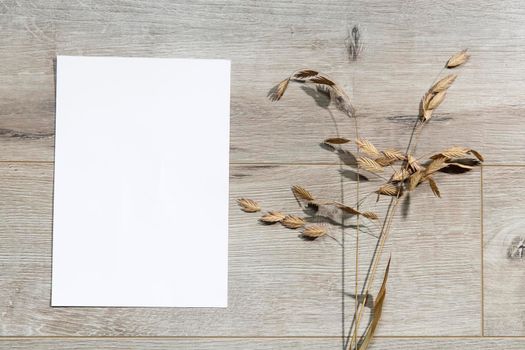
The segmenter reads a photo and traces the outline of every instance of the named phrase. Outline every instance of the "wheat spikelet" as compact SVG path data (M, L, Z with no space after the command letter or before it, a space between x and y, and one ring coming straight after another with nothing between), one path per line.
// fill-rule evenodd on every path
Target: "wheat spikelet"
M282 225L288 228L292 229L296 229L301 227L304 226L305 222L302 218L292 215L287 215L285 218L280 221Z
M439 197L439 198L441 197L439 189L435 181L432 177L429 176L428 179L430 187L435 196Z
M475 156L478 160L483 161L484 161L484 159L482 155L478 152L472 149L466 148L467 147L462 147L454 146L443 151L430 157L431 159L444 158L448 159L459 158L464 156L468 154L471 154Z
M337 84L325 75L317 71L308 69L304 69L296 72L289 78L292 80L301 83L312 83L321 85L325 85L329 87L333 87Z
M430 101L434 95L433 93L429 91L424 94L420 102L419 113L420 120L424 122L430 119L433 111L428 108L428 105Z
M382 172L383 170L382 166L380 164L373 160L367 157L358 157L358 165L365 170L376 173L377 172Z
M269 95L269 99L272 101L277 101L281 99L288 87L290 80L289 78L282 80L277 86Z
M430 90L432 93L436 93L444 91L448 89L453 83L456 79L458 75L452 74L451 74L441 79L432 86Z
M426 168L425 171L425 177L430 175L446 167L447 165L445 161L445 158L441 157L439 158L433 159Z
M385 158L390 159L399 160L403 160L406 158L404 154L401 151L393 149L389 149L382 152Z
M444 101L446 94L446 90L435 93L431 91L429 91L425 94L420 104L420 119L424 122L428 121L431 117L434 110Z
M367 154L369 156L375 158L377 158L381 156L381 154L373 144L369 141L363 138L360 138L355 141L360 150Z
M403 168L399 170L396 170L392 176L392 181L403 181L408 178L411 174L409 171L404 168Z
M459 52L453 55L447 62L445 66L447 68L454 68L459 66L467 62L470 57L471 56L467 53L467 49L464 50Z
M335 138L329 138L324 140L323 142L329 144L344 144L350 142L350 140L345 138L337 137L333 137Z
M275 211L271 211L266 214L262 216L259 220L263 222L268 224L272 224L278 222L279 222L285 218L287 216L283 214L283 213Z
M482 162L484 161L484 157L478 152L476 150L470 149L470 153L474 155L478 160Z
M407 162L409 166L413 171L417 171L422 169L421 165L419 163L412 155L408 155L407 158Z
M319 225L308 225L304 227L302 234L305 237L311 239L315 239L325 235L327 233L327 229L325 226Z
M384 167L394 164L397 160L393 158L389 158L384 156L385 157L382 157L375 159L375 162L381 166Z
M399 196L402 192L401 188L390 183L387 183L383 185L377 190L375 192L380 195L394 196L398 196L399 193Z
M325 76L319 75L316 76L312 77L309 80L314 83L324 85L331 87L332 87L337 84Z
M379 218L377 214L369 211L366 211L362 213L363 216L371 220L378 220Z
M311 195L312 194L302 187L297 185L293 185L291 189L296 199L303 203L306 202L314 201L316 199Z
M459 158L464 156L467 155L470 150L469 148L455 146L447 149L437 154L430 157L431 159L444 158Z
M430 110L433 110L437 108L444 100L446 96L446 91L442 91L437 93L429 100L427 108Z
M409 177L407 187L409 191L413 191L418 185L421 181L423 175L422 171L418 170Z
M347 213L354 215L362 214L359 211L353 208L340 203L335 203L336 207Z
M261 210L261 209L257 202L254 201L250 199L249 199L242 198L237 200L238 205L240 206L243 211L250 213L257 212Z
M430 101L433 97L435 94L430 91L429 91L425 93L421 101L422 106L424 110L428 109L428 104L429 106Z
M300 79L308 78L319 74L319 72L314 70L308 69L304 69L298 71L293 74L293 78Z

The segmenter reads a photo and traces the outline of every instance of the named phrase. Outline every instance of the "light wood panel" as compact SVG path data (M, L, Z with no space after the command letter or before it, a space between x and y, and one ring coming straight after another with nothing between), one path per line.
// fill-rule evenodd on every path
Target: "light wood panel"
M3 219L0 226L2 276L0 294L2 312L1 335L8 336L52 335L94 335L98 336L137 335L157 336L188 335L224 336L283 335L303 336L320 335L339 336L342 331L341 247L328 237L309 243L298 238L298 232L275 226L263 226L257 222L258 214L245 214L236 207L235 199L244 196L258 200L265 209L281 210L287 213L302 214L288 187L294 183L301 184L321 198L337 199L341 196L338 166L231 166L231 179L229 305L228 309L112 308L50 308L52 169L50 164L3 163L0 167L0 215ZM467 206L462 204L479 201L479 173L474 172L458 180L443 176L440 181L444 197L441 201L433 199L427 188L415 195L411 204L420 222L399 220L394 230L390 250L393 256L393 263L388 300L385 306L384 321L380 335L480 335L479 218L479 205ZM355 233L346 230L346 291L351 292L355 283ZM360 283L365 273L376 238L361 232ZM363 182L361 188L363 194L376 188L378 181ZM352 315L354 299L346 298L348 318ZM386 204L384 199L376 205L372 199L370 209L381 210ZM352 189L348 183L345 187L347 202L352 202ZM331 234L341 241L340 228L334 227Z
M257 349L261 350L286 349L294 350L299 349L309 350L326 349L341 349L341 343L339 339L220 339L121 339L41 339L34 339L0 340L0 349L24 350L28 349L35 350L63 350L67 349L90 350L106 349L111 350L128 350L143 349L160 350L197 349L201 350L216 349L234 350L241 349ZM479 338L463 339L441 339L437 338L423 339L400 339L376 338L370 348L388 350L418 350L422 349L435 350L447 349L456 350L472 349L479 350L491 350L495 349L522 350L524 339L483 339Z
M0 2L0 79L0 241L0 335L7 336L141 336L340 336L342 331L341 251L336 242L328 238L313 242L300 241L295 232L257 224L255 215L243 214L235 207L234 199L244 195L261 201L265 207L300 213L287 188L297 182L314 192L329 198L342 196L336 156L317 145L324 138L338 134L353 137L353 123L298 86L292 86L280 103L271 103L265 96L271 87L295 69L309 67L325 71L348 90L358 111L361 134L381 148L406 146L419 99L451 53L467 46L473 55L432 121L423 132L418 150L420 155L452 145L468 145L484 153L488 164L525 165L524 106L521 95L525 87L525 7L517 0L464 2L450 1L292 1L143 1L135 0L62 2L58 1L8 0ZM227 310L50 308L52 166L54 142L54 59L57 54L161 57L232 58L231 133L230 305ZM523 270L519 260L505 258L510 238L521 234L520 203L511 194L522 190L521 167L485 167L483 296L480 224L480 172L438 179L444 199L434 199L428 188L412 197L409 218L397 217L385 255L392 253L391 278L379 336L525 336L525 313L523 309ZM173 340L61 339L0 339L0 348L211 348L302 348L341 347L340 339L177 339ZM523 339L380 339L373 347L389 349L450 348L521 349ZM350 26L360 24L366 49L358 62L347 61L344 42ZM345 242L345 291L354 292L355 233L346 229ZM364 232L360 233L359 284L363 282L375 238ZM354 193L353 183L344 185L344 199L351 204ZM350 296L344 300L346 314L351 316L355 302ZM362 194L374 188L379 182L361 183ZM371 201L372 209L384 210L384 200L375 207ZM333 236L341 240L340 229L334 229Z
M288 194L284 180L292 175L291 169L269 167L232 169L229 270L229 305L228 309L155 308L50 308L52 166L47 164L20 164L8 165L4 163L0 168L2 188L0 216L5 219L0 224L2 274L0 291L2 307L1 335L195 335L278 334L337 334L341 311L340 302L340 266L339 255L327 248L335 248L330 241L321 241L314 245L298 241L296 232L284 232L274 227L262 227L257 221L257 215L242 214L233 200L242 194L264 200L269 206L278 203L290 207L297 206ZM327 167L297 169L294 173L300 178L314 177L325 178L331 173ZM326 192L332 192L338 185L338 178L324 184ZM267 185L270 189L266 195L261 189L251 187L252 181ZM318 262L314 266L310 263L313 258Z
M485 318L485 334L490 335L521 336L525 335L525 251L520 256L520 242L525 239L525 233L523 229L525 222L524 214L525 206L519 195L525 183L523 172L525 168L521 167L484 167L483 172L484 200L484 280ZM507 256L510 248L515 254L511 257Z
M525 23L522 19L524 11L519 2L513 1L467 3L416 1L408 5L402 2L341 1L328 3L308 0L290 2L268 1L263 6L255 1L206 2L202 1L182 2L160 1L150 4L137 1L84 1L80 4L64 2L5 1L0 18L0 26L4 34L0 40L3 50L0 55L1 97L0 143L5 151L0 156L4 160L53 160L54 79L53 60L56 54L176 57L215 57L232 59L232 114L231 161L239 162L333 162L333 157L316 145L320 140L335 133L330 114L298 88L292 88L281 103L273 104L266 99L267 90L292 71L306 66L326 71L348 88L360 115L361 132L382 147L402 147L408 140L410 117L415 115L420 97L439 71L444 61L458 49L468 46L473 56L471 62L463 69L449 96L424 135L420 149L422 153L454 144L465 144L484 151L490 163L523 164L523 138L519 136L524 108L520 93L524 87L525 67L520 63L524 60ZM348 27L357 23L361 25L366 48L360 61L350 64L346 58L344 43ZM338 114L340 133L352 135L353 125Z

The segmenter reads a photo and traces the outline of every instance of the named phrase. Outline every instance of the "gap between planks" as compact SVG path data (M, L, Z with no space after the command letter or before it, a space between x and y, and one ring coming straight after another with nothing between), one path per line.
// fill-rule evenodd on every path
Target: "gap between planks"
M35 340L42 339L73 340L78 339L101 340L109 339L128 340L161 340L194 339L280 339L341 339L341 336L251 336L246 336L0 336L0 341L7 340ZM433 339L437 340L446 339L472 339L476 340L483 339L491 340L506 339L510 339L525 340L525 336L439 336L409 336L404 335L400 336L383 336L379 335L374 337L374 339Z
M484 202L483 181L484 183L483 176L483 171L484 165L482 164L480 168L480 247L481 261L480 259L481 266L480 270L481 276L481 315L481 335L484 336L485 332L484 325L485 327L484 307L485 309L484 300L484 215Z

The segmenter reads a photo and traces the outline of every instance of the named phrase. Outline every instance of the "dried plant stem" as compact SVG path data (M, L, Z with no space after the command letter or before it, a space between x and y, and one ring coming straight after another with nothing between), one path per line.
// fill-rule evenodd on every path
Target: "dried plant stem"
M410 154L412 154L412 152L410 152L413 142L414 144L414 139L418 139L418 135L424 124L425 123L421 122L419 118L417 118L414 125L406 150L405 154L408 156Z
M438 79L446 68L447 67L442 67L441 70L440 70L431 84L432 87L435 83L436 83Z
M346 237L345 230L345 219L343 215L341 221L342 226L341 231L342 229L341 244L341 251L342 269L341 273L342 289L341 299L342 305L342 310L341 317L342 317L341 324L343 333L344 335L346 325L345 324L345 297L346 299L345 290L345 235ZM344 168L343 166L343 162L340 158L339 162L340 176L341 201L344 205L344 199L345 195L344 188L344 177L342 172ZM334 123L337 129L337 124L334 118ZM336 133L339 133L338 129Z
M358 325L364 313L368 297L374 281L376 272L379 265L384 247L388 237L399 201L399 195L392 198L388 208L379 238L378 244L371 263L370 272L366 279L362 291L363 289L364 300L359 305L358 310L356 310L354 334L351 338L350 346L347 348L350 350L356 348L357 350L357 335ZM349 332L346 343L350 340L350 334Z
M359 226L360 222L360 215L357 215L356 222L356 237L355 260L355 286L354 295L356 296L355 303L354 314L357 313L359 305L358 291L359 263L359 234L360 230ZM360 167L357 163L357 169L356 196L356 200L357 204L356 209L360 212ZM358 123L357 118L354 114L354 118L355 135L357 141L359 138ZM359 321L357 318L354 329L354 336L357 337L357 333L359 326ZM359 145L356 145L357 152L359 152Z
M348 350L357 349L358 341L357 333L359 328L359 323L364 313L366 304L370 290L371 290L379 264L381 260L383 250L388 237L399 201L401 195L401 191L398 191L396 196L392 197L380 232L378 244L374 253L370 267L369 274L365 280L362 290L363 291L364 299L362 303L357 303L357 297L356 298L357 305L354 318L355 318L354 329L353 335L351 335L352 331L351 328L346 339L346 344L349 344ZM411 135L405 153L408 159L412 145L417 145L418 136L425 122L421 122L419 118L417 118L413 127ZM400 170L408 168L409 164L410 163L406 162L401 166ZM356 277L358 268L357 259L356 260ZM355 294L357 296L357 288ZM414 136L416 140L414 143Z
M422 123L418 123L416 127L415 134L414 142L410 142L409 145L409 150L407 151L407 155L410 154L415 154L417 145L418 144L422 129L425 124L423 121ZM412 149L410 152L410 146L412 143Z

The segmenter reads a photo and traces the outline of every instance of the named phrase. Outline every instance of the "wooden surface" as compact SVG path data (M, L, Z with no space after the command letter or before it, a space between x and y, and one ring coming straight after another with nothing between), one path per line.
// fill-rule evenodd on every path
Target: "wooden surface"
M242 350L247 349L270 350L278 349L287 350L303 349L307 350L330 349L341 349L340 341L336 339L316 338L300 339L296 338L290 339L269 338L265 339L197 339L193 338L177 339L77 339L26 339L12 339L0 341L0 349L19 350L46 350L50 349L57 350L75 349L82 350L97 350L101 349L120 350L137 350L141 349L164 350L184 350L188 349L211 350L219 349L230 350ZM488 338L484 339L468 338L453 338L449 339L435 338L420 339L408 338L390 339L378 338L374 348L394 350L440 350L444 349L457 350L473 349L480 350L491 350L495 349L518 350L523 350L523 340Z
M408 139L420 96L439 72L442 63L455 51L468 46L472 56L421 139L419 154L454 145L468 145L484 153L487 166L465 175L437 177L444 198L436 200L427 187L411 198L409 217L398 215L386 250L393 255L387 298L374 349L522 349L525 335L525 260L507 258L507 250L515 236L524 236L521 193L525 187L522 173L525 169L525 104L522 97L525 86L525 5L516 0L496 1L292 1L54 1L4 0L0 2L0 149L0 348L11 349L141 349L298 349L341 348L342 320L342 251L336 241L326 238L311 242L299 240L297 232L257 224L257 215L239 212L234 202L239 196L256 199L266 208L302 214L288 188L299 183L322 197L341 200L341 179L337 156L319 146L320 141L337 133L353 137L353 124L319 99L315 100L299 86L292 86L280 103L272 103L265 97L272 86L298 68L308 67L323 70L347 89L358 111L361 134L382 148L403 147ZM54 116L54 58L58 55L109 55L163 57L228 58L232 60L231 131L229 305L227 309L94 308L50 308L50 293ZM360 24L366 47L359 61L350 63L345 54L345 37L353 24ZM345 292L355 284L355 235L345 230ZM375 237L360 234L359 283L363 282ZM344 177L344 202L353 202L354 184ZM346 317L353 313L354 301L350 296L343 300ZM363 193L380 184L375 180L360 184ZM385 202L371 202L372 209L385 208ZM342 229L333 229L332 236L341 240Z

